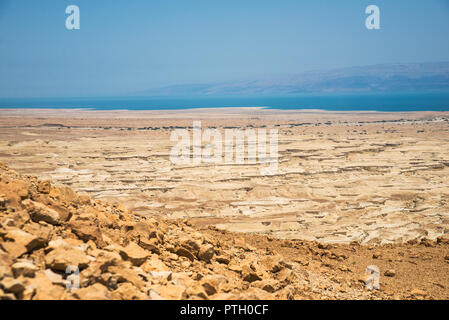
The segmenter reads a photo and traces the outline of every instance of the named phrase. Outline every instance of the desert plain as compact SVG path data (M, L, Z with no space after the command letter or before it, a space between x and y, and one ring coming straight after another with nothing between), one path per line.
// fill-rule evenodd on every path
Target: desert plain
M342 299L449 298L449 222L449 112L328 112L316 110L282 110L255 108L218 108L163 111L140 111L56 110L32 109L0 110L0 161L22 175L34 175L39 181L48 180L54 186L68 186L79 194L88 196L94 201L122 204L137 217L187 222L189 227L231 244L246 242L250 248L283 256L309 272L309 291L278 295L270 288L271 298L331 298ZM278 130L278 168L275 174L261 175L263 163L223 164L174 164L169 157L175 143L169 139L174 129L192 130L192 121L201 121L202 128L213 128L223 132L226 128ZM380 268L381 290L367 290L362 282L366 267L374 264ZM237 298L216 293L202 297Z

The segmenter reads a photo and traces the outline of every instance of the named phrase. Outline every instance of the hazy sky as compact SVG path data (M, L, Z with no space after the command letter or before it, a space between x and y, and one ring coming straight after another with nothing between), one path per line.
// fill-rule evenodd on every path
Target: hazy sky
M144 90L153 87L183 83L196 83L250 78L262 76L295 73L303 71L370 64L445 61L449 61L449 0L320 0L122 0L0 0L0 97L113 95ZM367 30L365 26L365 8L371 4L379 5L381 15L381 30ZM69 31L65 28L66 7L72 4L78 5L81 13L81 29Z

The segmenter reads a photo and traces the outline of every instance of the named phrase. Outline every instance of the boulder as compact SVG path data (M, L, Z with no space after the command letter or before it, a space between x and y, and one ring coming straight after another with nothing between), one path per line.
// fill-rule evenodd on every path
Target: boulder
M411 290L410 294L412 297L416 297L421 298L428 296L428 293L420 289L414 288L415 289Z
M150 289L148 293L149 298L152 300L166 300L161 296L160 296L159 292L155 291L157 290L151 289Z
M29 195L29 189L30 185L26 181L13 179L14 180L9 181L8 186L7 188L10 193L16 196L20 199L26 199Z
M276 274L278 280L285 283L286 284L290 284L295 282L297 278L295 272L291 271L293 270L286 269L284 269L282 270Z
M120 255L117 253L104 250L100 250L96 249L98 250L94 250L90 253L96 258L96 261L99 265L101 270L103 271L107 269L110 266L118 265L122 260Z
M169 281L172 280L173 273L171 272L173 271L150 271L149 274L154 278L156 278L165 279Z
M140 244L138 245L147 250L158 255L160 252L158 245L158 240L157 238L153 238L149 239L140 238L138 243Z
M130 268L123 265L118 265L120 266L112 266L108 267L107 271L111 273L113 278L110 280L118 284L120 283L127 282L128 282L132 284L137 288L140 290L143 290L145 283L139 274L139 271Z
M108 289L103 285L99 283L96 283L88 287L79 289L74 291L73 295L76 299L85 300L108 300L112 299L111 295L109 293Z
M42 221L46 222L53 225L59 225L62 221L61 217L57 211L39 202L37 202L27 199L23 201L22 200L22 204L26 209L29 213L33 221L37 222Z
M209 296L216 294L221 288L221 286L227 282L226 278L220 275L210 275L202 278L200 281L201 284L208 295Z
M74 234L78 236L78 238L86 242L90 240L94 241L98 245L102 248L105 244L100 229L93 219L82 219L78 217L74 219L72 218L69 223L69 226Z
M13 277L13 273L12 272L7 265L0 265L0 280L6 277Z
M59 274L54 272L50 269L46 269L44 272L44 273L52 283L52 284L63 285L66 283L62 276L62 275Z
M175 253L179 256L182 256L187 258L192 261L195 260L195 255L189 250L183 247L179 247L175 249Z
M60 237L57 238L57 239L51 241L50 240L45 250L47 253L55 249L60 248L70 248L71 246L69 243Z
M157 255L152 255L149 259L148 258L142 266L141 264L141 268L146 272L157 271L155 272L164 271L169 271L169 269L164 262L159 259Z
M6 227L11 227L22 228L28 224L31 218L27 211L25 210L16 210L18 211L10 212L8 214L7 219L3 220L0 224L1 224Z
M214 255L215 251L213 246L209 244L207 244L202 246L201 246L199 251L198 256L199 259L208 263L210 262Z
M9 229L4 236L5 242L1 243L1 245L8 253L17 258L26 253L42 247L45 245L45 241L43 239L39 238L34 235L19 229Z
M197 239L187 238L183 238L179 240L179 246L190 252L195 255L199 252L201 245L201 240Z
M37 248L47 246L48 243L51 239L54 233L54 227L51 225L44 222L36 223L35 223L31 221L29 222L23 226L22 230L31 234L37 237L37 241L39 244Z
M134 286L130 283L121 283L123 284L119 284L117 289L112 292L111 293L112 298L118 300L148 300L149 298L147 295L140 291Z
M279 281L272 279L264 279L266 280L262 280L255 282L254 281L254 286L263 290L270 293L273 293L281 289L281 285L280 285Z
M27 277L34 277L36 272L38 271L38 267L35 266L32 261L24 260L23 261L19 261L13 264L11 268L13 273L16 278L20 276Z
M27 294L29 299L38 300L58 300L66 298L66 289L63 287L58 285L58 286L53 285L51 281L47 276L44 271L37 271L34 278L27 278L27 286L24 292L24 299Z
M260 264L268 271L273 273L277 273L283 269L285 264L280 256L265 256L261 259L260 260Z
M75 204L79 203L79 196L71 188L64 186L60 186L62 187L52 187L49 194L50 197L58 200L65 203L69 204L73 203Z
M10 293L5 293L1 288L0 291L0 300L16 300L16 296L15 298L14 294Z
M21 296L20 295L25 289L25 287L23 283L20 279L16 279L8 277L6 277L0 281L0 287L3 291L7 293L11 293L17 296Z
M227 267L228 267L228 269L235 272L239 274L242 274L242 266L239 264L235 262L230 262Z
M249 283L256 281L261 280L261 277L255 271L253 266L248 264L244 264L243 266L242 264L242 279L247 282L251 282Z
M393 269L388 269L390 270L386 270L384 273L385 276L390 277L394 277L396 275L396 271Z
M63 247L59 247L49 252L45 257L45 262L46 266L51 268L52 270L65 272L68 266L74 266L79 268L80 270L86 268L91 260L88 257L83 251L73 248L69 247L67 248Z
M230 263L230 258L226 256L222 255L215 257L215 261L217 261L219 263L227 265Z
M204 300L208 299L208 295L205 290L204 287L196 283L193 285L186 288L185 294L186 294L188 299L193 299L197 300L200 299L204 299Z
M49 194L50 193L51 185L50 181L46 180L44 181L40 181L37 187L39 193Z
M170 300L178 300L182 299L185 293L186 289L186 287L179 285L168 284L168 285L158 287L157 290L162 298Z
M120 254L124 260L126 260L130 261L133 265L138 266L142 265L150 255L150 253L142 248L134 242L130 242L126 247L120 249Z

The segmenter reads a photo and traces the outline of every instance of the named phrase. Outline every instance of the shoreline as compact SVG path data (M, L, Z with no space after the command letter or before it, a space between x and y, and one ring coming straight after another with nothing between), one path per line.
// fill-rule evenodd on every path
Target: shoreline
M159 113L168 112L166 113L181 112L185 112L189 111L194 112L221 111L255 111L269 111L301 113L391 113L395 114L402 113L449 113L449 108L446 110L434 110L430 109L420 110L370 110L358 109L334 110L323 108L295 108L277 107L265 106L243 107L179 107L168 108L141 109L113 108L79 107L49 107L45 108L37 107L22 107L18 108L10 107L0 107L0 114L6 112L23 112L36 111L40 112L44 111L51 112L55 111L68 112L72 111L93 112L113 112L147 113L154 112Z
M107 109L85 108L80 107L76 108L4 108L0 107L0 117L4 114L17 114L23 116L22 112L33 113L55 113L62 112L66 114L75 112L98 113L144 113L153 114L166 113L170 114L179 112L182 113L187 113L191 112L199 114L212 112L215 113L225 113L252 112L256 111L266 113L271 113L274 111L282 113L309 113L332 114L346 114L350 113L361 114L399 114L403 113L407 114L420 113L426 113L449 114L449 108L447 111L431 110L404 110L400 111L368 110L364 110L360 109L356 110L331 110L316 108L309 108L287 109L272 107L257 106L255 107L203 107L167 109L155 109L139 110L122 108L124 109Z
M386 112L403 112L426 111L449 112L449 92L396 92L382 93L322 93L275 96L266 95L246 96L180 96L140 97L130 96L126 97L44 98L0 98L0 109L52 109L56 110L77 109L104 111L124 110L133 111L175 111L197 109L207 109L224 108L228 109L255 108L274 110L296 111L309 110L338 111L351 112L371 111Z

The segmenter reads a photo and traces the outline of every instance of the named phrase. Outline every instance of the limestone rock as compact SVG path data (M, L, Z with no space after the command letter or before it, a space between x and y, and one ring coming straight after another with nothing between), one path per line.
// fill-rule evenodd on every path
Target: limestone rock
M212 275L208 275L203 277L200 281L201 284L208 296L211 296L216 294L221 291L229 292L230 291L235 288L234 287L234 286L230 284L228 280L225 276L218 274L214 274Z
M46 269L44 272L45 274L48 278L53 284L63 285L66 283L62 276L62 275L59 274L54 272L50 269Z
M165 279L169 281L172 280L172 275L173 275L172 271L150 271L149 274L151 274L152 277L156 278L160 278Z
M410 295L414 297L424 297L428 296L428 293L425 291L415 288L414 289L410 291Z
M122 260L121 261L121 256L117 253L104 250L95 250L91 251L91 253L96 259L97 263L99 264L101 269L104 270L108 268L110 266L118 265Z
M9 268L5 265L0 265L0 280L6 277L12 277L13 275L13 274Z
M14 179L8 183L8 187L9 191L20 198L18 199L24 199L28 197L29 195L29 189L30 185L26 181Z
M46 252L49 252L55 249L60 248L71 248L71 246L68 242L63 239L59 237L57 239L50 241L45 249Z
M48 207L42 203L33 201L29 199L25 199L22 203L29 213L33 221L37 222L42 221L46 222L53 225L57 225L61 223L61 218L58 212L53 209Z
M51 185L50 181L46 180L44 181L40 181L38 185L38 192L46 194L50 193Z
M51 225L44 222L39 223L35 223L30 221L31 222L26 223L22 228L22 230L31 234L37 237L37 241L38 245L35 249L46 246L51 239L54 233L54 227Z
M239 274L242 274L242 266L234 262L230 262L228 265L228 269L235 272Z
M158 287L158 290L161 297L165 299L172 300L178 300L182 299L186 290L185 286L169 284L167 285Z
M62 187L51 187L51 189L49 195L51 197L68 204L73 203L77 204L79 201L80 197L71 188L64 186L60 186Z
M120 251L120 255L121 255L123 259L130 261L133 265L138 266L142 265L145 261L150 255L151 254L147 251L143 249L135 243L131 242L129 245L124 248L123 247Z
M205 290L204 285L202 286L198 284L195 284L186 288L185 294L186 294L188 299L204 299L204 300L208 299L208 295Z
M0 287L4 292L8 293L12 293L16 295L16 296L21 294L25 289L23 282L18 279L10 278L11 277L6 277L0 281Z
M215 252L213 246L209 244L202 246L201 247L198 254L198 258L201 260L209 263L213 257Z
M112 291L111 295L113 299L126 300L145 300L149 299L149 297L140 291L134 286L130 283L121 283L123 284L119 284L117 289L113 291Z
M28 261L24 260L25 261L19 261L14 264L13 264L11 268L13 273L16 278L20 276L29 277L34 277L36 272L39 270L38 267L35 266L32 261Z
M265 267L269 272L276 273L282 270L283 269L285 264L279 256L264 256L260 261L261 265Z
M227 265L230 263L230 258L222 255L215 257L215 261L217 261L219 263Z
M158 256L154 255L153 255L145 261L143 265L141 265L141 268L146 272L157 271L155 272L164 271L169 271L169 269L164 262L159 259Z
M31 234L26 232L19 229L12 229L8 230L4 237L7 241L2 243L1 246L9 253L15 257L19 257L25 253L30 252L45 245L45 242L41 239Z
M192 261L195 260L195 256L194 255L191 251L183 247L177 247L179 248L175 249L175 252L178 256L182 256L187 258Z
M248 282L252 282L256 281L261 280L261 277L255 271L253 266L248 264L244 264L242 267L242 276L243 280Z
M272 293L279 290L281 287L280 282L273 279L266 279L268 280L263 280L255 282L254 285L254 286L259 288L267 292Z
M195 255L199 252L201 245L201 241L193 238L184 238L179 240L179 246L187 251L188 251L194 255Z
M161 253L157 244L158 243L158 239L156 238L152 238L150 239L140 239L139 241L139 245L150 252L157 254Z
M16 300L16 296L15 298L14 294L10 293L5 293L1 288L0 291L0 300Z
M86 219L79 219L78 217L74 219L72 218L69 223L69 227L71 228L73 233L77 235L80 239L86 242L90 240L94 241L97 245L104 246L105 244L103 240L101 232L98 226L94 221Z
M43 287L35 288L36 292L32 298L34 300L62 300L67 299L67 293L66 291L63 287L59 286L51 285L47 287Z
M291 270L287 269L284 269L277 273L277 278L278 280L287 284L290 284L295 282L297 277L296 278L296 274Z
M96 283L88 287L79 289L73 292L73 296L78 299L85 300L108 300L112 299L111 295L109 293L108 289L103 285L99 283Z
M139 272L134 269L129 268L124 266L111 266L107 268L108 272L112 273L113 282L117 283L128 282L132 284L140 290L142 290L145 285L145 283L142 279L142 278L139 274Z
M51 281L47 276L44 271L37 271L34 278L27 279L27 286L24 292L24 297L26 292L30 299L37 300L57 300L64 299L66 295L66 289L61 286L57 286L53 285Z
M386 270L384 274L385 276L390 277L394 277L396 275L396 271L393 269L388 269L390 270Z
M53 270L65 272L68 266L73 266L77 267L81 270L87 267L90 261L86 254L82 251L77 249L71 248L58 247L50 252L45 257L45 264Z
M150 289L148 293L149 296L151 300L165 300L164 298L160 296L160 295L156 290Z

